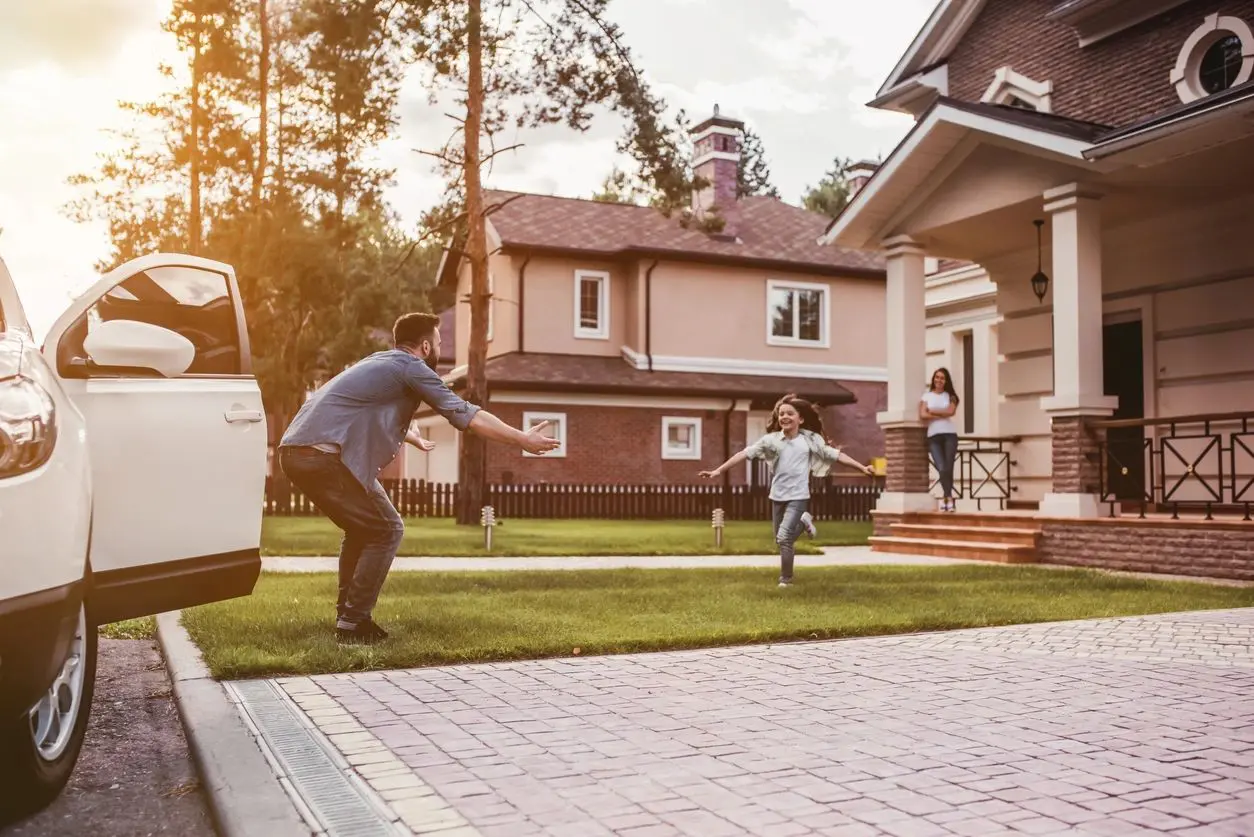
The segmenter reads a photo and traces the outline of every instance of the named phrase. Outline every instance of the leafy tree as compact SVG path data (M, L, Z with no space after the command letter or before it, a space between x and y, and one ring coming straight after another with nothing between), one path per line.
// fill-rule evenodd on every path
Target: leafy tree
M743 134L740 161L738 167L738 197L753 196L766 196L780 198L779 190L772 185L770 171L761 137L747 126Z
M834 161L832 167L825 173L816 186L807 186L802 198L802 203L805 209L834 218L844 209L850 198L850 186L846 173L851 164L850 159L837 157Z
M648 190L644 187L630 175L616 166L604 180L599 190L593 193L592 200L600 202L636 205L640 205L642 199L648 197Z
M481 182L484 169L500 154L521 146L498 146L497 140L506 130L562 124L579 131L587 130L597 109L606 106L626 119L628 127L619 145L636 160L639 180L648 184L665 208L686 204L693 185L680 150L683 122L665 123L665 102L653 95L637 71L617 25L605 17L609 0L408 0L405 19L419 65L425 70L433 104L443 95L457 101L454 134L441 149L427 150L449 182L442 222L459 236L453 248L470 263L470 328L466 398L474 403L487 402L486 356L489 292L487 270L486 217L500 206L486 206ZM464 439L460 469L461 502L457 517L463 524L476 522L485 497L486 451L483 440L469 434Z

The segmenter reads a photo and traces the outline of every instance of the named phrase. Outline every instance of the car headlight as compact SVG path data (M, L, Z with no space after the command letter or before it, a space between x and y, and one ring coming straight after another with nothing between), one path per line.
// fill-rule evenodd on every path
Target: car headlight
M17 376L0 381L0 478L16 476L33 470L44 464L51 456L56 440L55 406L51 396L42 386L28 378Z

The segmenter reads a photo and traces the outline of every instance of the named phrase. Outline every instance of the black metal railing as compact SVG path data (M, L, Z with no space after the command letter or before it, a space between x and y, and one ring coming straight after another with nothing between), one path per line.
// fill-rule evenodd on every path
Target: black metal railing
M1154 419L1112 420L1093 422L1092 427L1104 435L1098 443L1100 501L1109 505L1112 518L1131 505L1143 519L1148 512L1170 511L1173 519L1178 519L1181 510L1205 511L1205 519L1212 520L1215 511L1243 513L1244 520L1251 521L1251 507L1254 502L1254 412L1189 415Z
M983 511L985 503L994 504L1001 510L1005 510L1017 488L1013 482L1013 469L1018 463L1012 457L1012 446L1020 441L1020 437L964 436L959 437L954 476L954 492L957 499L975 500L979 511ZM929 457L930 489L934 492L939 484L939 475Z

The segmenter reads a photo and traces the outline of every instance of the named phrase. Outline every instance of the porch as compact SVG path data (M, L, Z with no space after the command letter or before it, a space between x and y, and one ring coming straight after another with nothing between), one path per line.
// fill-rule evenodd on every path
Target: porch
M1241 578L1254 578L1254 412L1254 240L1243 229L1254 203L1254 87L1206 112L1178 113L1169 124L1141 126L1139 133L1105 137L1102 128L1054 116L941 100L832 226L827 238L846 246L884 246L888 257L889 408L880 415L889 457L886 490L877 506L875 549ZM964 437L957 465L960 514L934 515L936 492L916 404L935 363L928 360L928 289L923 260L930 255L981 264L995 291L996 357L990 397L996 400L981 435Z

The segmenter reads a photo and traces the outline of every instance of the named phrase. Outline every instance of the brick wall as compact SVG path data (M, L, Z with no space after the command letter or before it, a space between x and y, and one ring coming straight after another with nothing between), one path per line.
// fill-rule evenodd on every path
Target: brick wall
M978 101L992 81L995 70L1006 65L1036 81L1053 81L1052 108L1056 114L1118 127L1127 125L1181 103L1168 77L1186 38L1211 13L1236 16L1254 25L1254 0L1195 0L1092 46L1080 49L1075 31L1066 25L1043 17L1058 0L990 0L949 59L950 95L961 100Z
M857 398L857 403L825 408L822 415L826 435L850 456L863 463L869 463L872 458L883 456L885 451L885 440L883 430L876 420L876 414L886 409L887 401L887 385L883 383L841 381L841 385L854 393ZM837 473L856 473L842 467Z
M890 427L884 431L887 462L887 471L885 487L888 492L927 493L929 486L928 455L926 448L926 428L919 426Z
M1043 561L1047 563L1115 570L1254 580L1254 525L1222 522L1193 522L1143 521L1125 523L1100 521L1070 522L1047 521L1043 525L1040 553Z
M1052 490L1057 493L1086 493L1097 494L1100 490L1100 471L1099 434L1087 426L1085 419L1076 417L1054 417L1051 422L1052 438L1051 452L1052 458Z
M520 426L524 412L564 413L566 417L566 456L562 458L532 458L494 444L489 450L488 482L503 482L508 471L515 483L541 482L591 484L691 484L699 482L697 471L717 467L724 459L724 410L704 411L572 405L535 405L495 403L489 406L493 413L511 425ZM661 455L662 420L664 416L697 417L702 419L702 460L662 460ZM745 413L732 414L731 425L732 453L744 447L745 441ZM732 473L733 484L744 484L745 470L737 467Z

